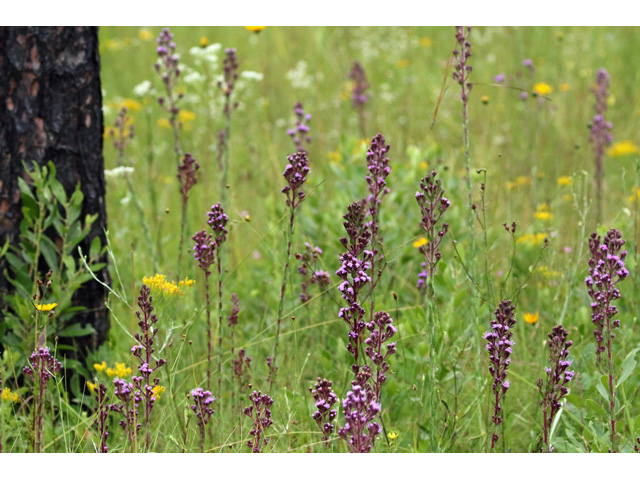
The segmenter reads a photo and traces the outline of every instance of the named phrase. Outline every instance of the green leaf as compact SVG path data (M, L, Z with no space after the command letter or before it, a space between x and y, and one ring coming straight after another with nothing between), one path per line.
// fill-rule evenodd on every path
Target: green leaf
M616 383L616 387L618 387L626 381L631 375L634 371L637 364L635 356L639 349L637 348L630 352L622 363L622 372L620 377Z
M101 248L101 241L99 236L95 236L97 237L94 237L91 243L89 253L89 258L91 259L96 257L100 254ZM0 257L2 256L0 253Z
M51 270L57 273L58 267L58 254L56 246L50 238L44 235L43 235L41 239L41 248L42 254Z
M88 324L83 327L78 323L76 323L68 326L58 333L58 336L63 337L79 337L89 335L95 333L95 329L90 325Z
M566 398L568 402L572 404L578 408L581 409L585 407L585 403L584 399L580 396L575 394L568 394Z
M601 382L596 384L596 388L597 390L604 399L605 401L609 402L608 382L608 378L606 375L601 377ZM607 381L606 388L602 382L602 379L606 379Z
M608 414L604 408L592 399L587 399L586 401L586 405L588 409L600 416L605 418L609 415Z

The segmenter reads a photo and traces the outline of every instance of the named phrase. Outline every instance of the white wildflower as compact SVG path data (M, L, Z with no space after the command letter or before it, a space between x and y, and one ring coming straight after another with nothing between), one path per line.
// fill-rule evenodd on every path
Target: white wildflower
M114 178L121 177L134 172L134 167L120 166L110 170L105 170L104 173L106 178Z

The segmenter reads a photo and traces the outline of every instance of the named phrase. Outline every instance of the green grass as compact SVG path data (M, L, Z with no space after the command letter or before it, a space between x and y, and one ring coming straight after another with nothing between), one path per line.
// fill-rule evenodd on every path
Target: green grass
M589 301L584 284L588 258L587 237L592 231L618 227L627 239L629 279L621 285L620 316L622 326L615 338L616 375L619 379L623 360L639 348L637 276L638 154L605 158L603 225L595 224L593 162L588 126L593 116L592 85L599 67L611 73L611 100L607 116L613 123L614 140L638 141L640 110L637 94L640 31L628 28L475 28L472 32L470 131L474 201L481 207L480 184L486 182L486 203L472 232L467 225L460 90L447 71L447 62L455 45L453 28L268 28L256 35L242 28L172 28L181 63L196 68L189 49L200 45L201 37L236 49L241 69L263 73L263 81L243 80L231 126L229 187L225 209L230 216L228 241L223 248L225 333L231 293L237 291L241 307L234 345L250 355L252 388L268 391L266 356L272 354L288 222L281 173L294 146L285 131L294 124L293 105L299 100L312 115L307 198L297 213L293 252L303 252L305 241L324 249L319 266L332 274L332 286L302 306L296 260L290 268L278 358L280 370L272 391L274 420L267 452L325 452L312 415L314 404L308 391L318 376L330 379L341 402L351 385L350 356L346 349L348 327L337 315L344 302L337 291L342 219L348 204L367 196L365 149L372 136L381 131L391 146L390 194L382 200L381 225L387 264L376 292L376 309L389 311L398 329L398 353L390 359L391 370L381 396L383 430L374 452L488 452L492 429L491 381L482 337L501 298L517 302L514 353L509 375L512 385L503 402L505 419L498 451L531 452L543 425L536 383L548 361L547 333L560 322L568 329L576 378L554 432L553 443L560 452L608 451L607 402L599 393ZM135 99L143 108L130 111L136 134L127 151L126 164L134 167L132 199L122 178L107 179L107 204L113 288L134 306L144 275L188 276L198 281L184 296L153 296L160 327L158 354L169 361L158 373L166 390L152 413L152 451L170 452L198 450L196 418L188 409L187 392L206 383L205 279L188 251L178 272L180 201L171 132L156 123L166 116L153 96L136 98L132 88L148 79L159 93L163 87L153 68L158 28L151 28L152 40L142 40L138 27L100 29L101 61L106 126L112 126L122 100ZM196 115L181 132L182 147L200 162L199 181L189 197L188 236L205 227L207 209L221 198L215 136L224 125L219 94L213 78L204 87L181 82L186 95L180 106ZM415 287L422 259L413 244L421 235L419 210L414 197L422 177L435 167L452 205L443 218L450 225L436 279L437 317L435 338L431 337L421 293ZM217 398L207 451L245 452L250 422L240 412L248 403L248 391L236 391L228 336L224 336L223 391L212 391ZM76 405L60 405L59 422L46 428L47 451L92 451L99 440L89 427L92 419ZM89 361L132 364L133 311L112 294L109 299L112 325L108 341ZM617 390L619 447L630 452L640 429L639 376L635 370ZM366 106L368 139L363 143L350 98L349 71L354 60L362 62L370 84L371 100ZM517 221L516 237L544 232L550 246L514 241L501 225ZM114 421L109 440L110 451L130 451L120 427ZM286 74L305 62L308 84L294 86ZM116 167L117 152L105 137L105 169ZM22 435L27 427L15 419L3 431L11 439ZM554 87L546 98L533 98L532 87L539 81ZM475 262L479 289L468 280L463 265ZM544 221L533 216L541 203L547 205L553 217ZM346 452L346 444L334 435L329 451ZM23 451L27 446L5 440L5 451ZM466 256L472 234L477 246L475 260ZM522 319L524 313L539 313L539 321L532 325ZM536 73L530 75L521 62L532 58ZM428 398L435 387L438 400L434 412ZM445 89L433 127L434 114L445 77ZM557 185L560 176L571 176L572 185ZM501 86L492 79L501 72L508 76ZM91 369L99 380L112 386L106 375ZM520 99L521 89L530 92L527 102ZM141 202L143 222L133 202ZM436 346L434 359L429 359L431 342ZM337 425L345 424L340 410Z

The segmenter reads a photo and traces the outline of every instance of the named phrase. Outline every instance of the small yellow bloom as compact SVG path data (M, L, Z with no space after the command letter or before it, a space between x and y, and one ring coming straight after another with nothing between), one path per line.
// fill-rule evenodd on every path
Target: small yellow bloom
M19 397L17 393L13 393L10 388L3 388L1 398L1 400L16 403L19 401Z
M186 276L184 280L180 280L178 284L180 287L184 287L185 286L190 287L192 286L197 282L193 279L189 279Z
M144 41L148 41L153 39L154 36L153 36L152 32L148 29L141 29L138 34L140 39Z
M37 310L42 311L44 312L53 310L59 304L55 303L50 303L52 304L36 304L35 306Z
M534 214L534 218L538 219L539 220L549 220L553 218L553 216L550 212L549 207L547 204L539 204L535 213Z
M531 184L531 178L528 176L520 176L516 178L516 183L519 185L526 185Z
M245 29L255 33L258 33L268 27L264 26L245 26Z
M387 435L390 440L394 440L400 435L396 432L394 431L390 432Z
M484 94L481 98L481 102L486 105L487 104L489 103L489 96L485 95Z
M570 90L570 85L568 83L565 83L561 84L560 90L563 92L566 92Z
M107 370L107 376L112 377L116 376L119 378L124 378L132 374L132 369L128 367L123 363L116 362L115 369L109 368Z
M403 59L396 62L395 65L398 68L404 68L408 67L410 63L409 60L405 59Z
M431 37L425 36L427 37L422 37L420 40L420 46L428 48L433 46L433 40Z
M573 180L571 177L567 176L562 176L558 178L557 183L560 186L569 186L573 184Z
M133 99L125 99L120 103L120 107L126 107L128 110L133 111L138 111L142 109L142 105L137 101Z
M550 86L550 85L543 82L539 82L534 85L533 89L534 93L541 96L545 96L551 94L553 91L553 87Z
M539 313L537 310L534 315L534 313L524 313L523 318L524 316L524 321L529 324L534 324L538 322L539 318Z
M192 112L188 110L180 110L178 114L178 118L180 122L184 123L192 121L196 118L196 115Z
M154 386L152 390L154 394L151 396L157 400L161 399L160 395L165 393L166 390L164 386L158 385L156 386Z
M423 247L421 246L427 245L428 241L427 238L423 237L422 237L413 243L413 247L418 248Z
M639 151L639 147L629 140L625 140L623 141L617 142L610 147L607 151L608 156L616 157L637 154Z
M546 239L547 235L543 233L539 233L535 234L526 234L519 237L516 241L516 243L534 246L541 244Z
M104 372L107 367L107 365L105 361L101 362L103 363L97 364L99 363L94 363L94 369L98 372Z
M166 275L157 274L153 277L143 276L143 283L152 289L157 290L165 294L173 295L178 294L183 295L184 293L180 286L192 286L195 282L195 280L190 280L187 278L179 283L180 285L176 284L174 280L170 282L166 280Z
M95 393L95 390L98 385L98 383L97 382L93 383L89 381L87 381L86 384L89 389L91 393Z
M420 164L420 168L424 170L428 169L428 163L426 161L422 161Z
M171 128L171 124L168 118L161 118L157 120L157 125L161 127L162 128L169 129Z
M200 46L203 47L203 48L208 46L208 38L205 36L201 36L200 41Z

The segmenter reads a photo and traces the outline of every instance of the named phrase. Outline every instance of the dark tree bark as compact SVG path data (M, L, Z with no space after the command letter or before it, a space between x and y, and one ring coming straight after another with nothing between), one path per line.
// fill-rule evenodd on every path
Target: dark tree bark
M84 196L82 219L88 214L99 214L89 234L80 245L87 254L92 240L98 235L104 246L106 223L104 164L102 153L103 141L103 123L97 27L0 27L0 247L8 238L13 246L19 242L19 228L22 217L18 177L26 178L23 163L35 162L41 166L52 160L56 167L58 179L70 196L79 182ZM82 358L87 348L94 348L105 340L109 326L109 319L105 304L105 288L91 280L75 293L72 304L87 307L72 321L92 325L97 333L92 337L79 337L79 353ZM6 265L0 258L0 296L11 288L6 279ZM109 285L108 269L104 268L96 275Z

